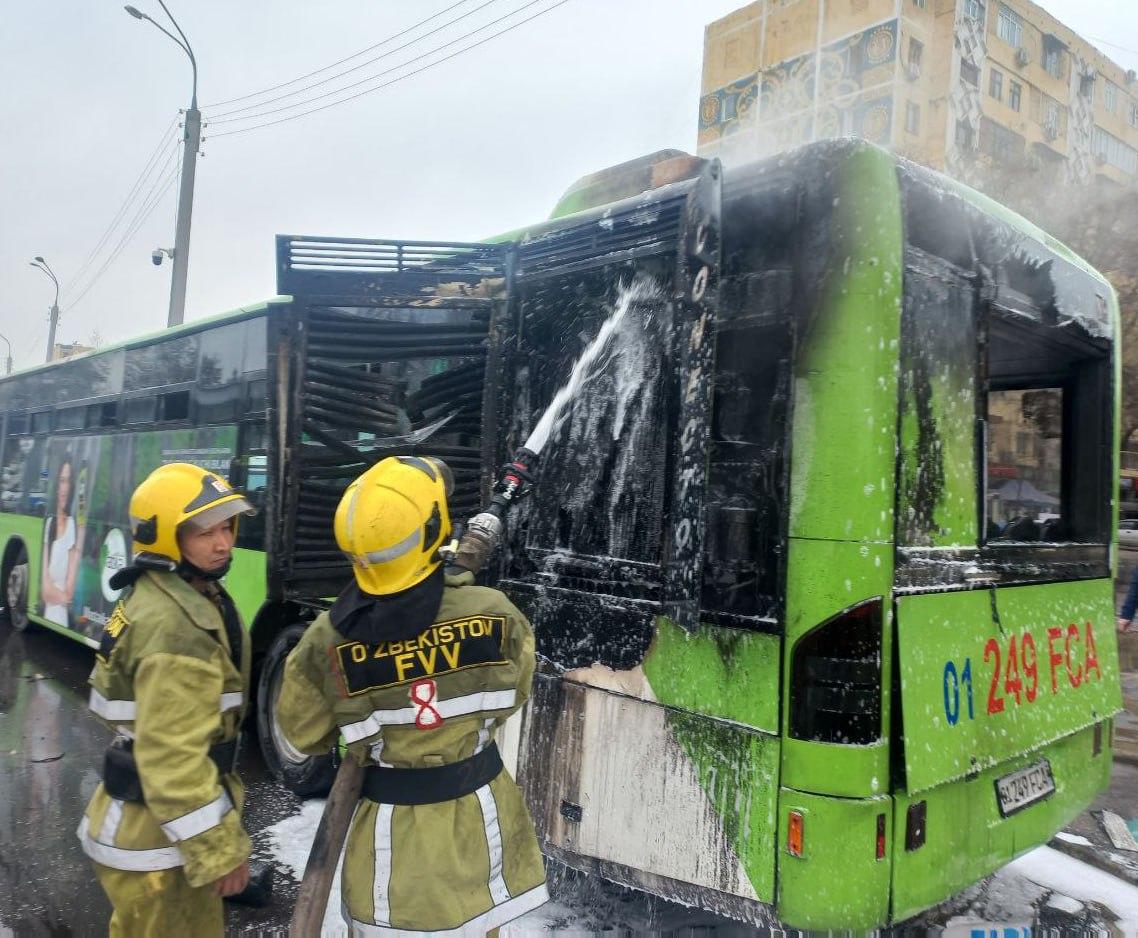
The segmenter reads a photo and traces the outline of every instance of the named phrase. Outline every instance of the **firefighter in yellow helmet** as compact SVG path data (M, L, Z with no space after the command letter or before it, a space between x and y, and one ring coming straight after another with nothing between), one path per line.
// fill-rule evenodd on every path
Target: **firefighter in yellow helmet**
M77 834L113 907L111 936L223 936L222 897L239 893L248 882L251 843L239 820L244 790L234 770L249 673L250 644L234 604L219 581L228 570L239 516L252 513L251 505L220 476L189 464L169 464L156 470L136 488L129 506L134 562L111 577L111 587L124 591L104 629L91 679L90 709L118 733L104 760L103 779L88 805Z
M479 937L547 901L544 869L534 830L517 785L503 766L494 738L496 729L528 699L535 665L533 633L526 619L500 591L474 585L472 574L447 574L438 551L450 537L449 470L437 459L392 456L374 465L347 488L335 515L336 542L352 562L355 579L311 626L287 660L278 713L281 728L295 746L311 754L325 753L341 734L352 756L366 766L363 796L351 822L342 874L344 915L352 935L434 932Z

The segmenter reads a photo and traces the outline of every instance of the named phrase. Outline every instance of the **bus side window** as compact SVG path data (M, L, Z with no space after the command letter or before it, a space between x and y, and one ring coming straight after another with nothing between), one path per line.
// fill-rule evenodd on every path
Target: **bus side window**
M256 550L264 550L265 517L265 500L267 480L267 456L262 453L250 454L236 460L230 473L230 481L241 491L256 510L256 515L242 518L238 530L237 547ZM256 438L255 428L260 427L263 436L263 425L254 424L245 429L247 444L259 442Z
M19 512L27 510L24 505L27 488L26 476L28 467L28 458L33 445L33 440L28 434L30 422L27 414L8 414L2 454L0 454L0 512Z
M1109 356L1068 328L1060 334L1055 327L1013 319L996 312L989 322L984 511L986 540L995 547L1015 543L1105 543L1109 538L1109 487L1102 481L1109 477L1108 456L1110 431Z

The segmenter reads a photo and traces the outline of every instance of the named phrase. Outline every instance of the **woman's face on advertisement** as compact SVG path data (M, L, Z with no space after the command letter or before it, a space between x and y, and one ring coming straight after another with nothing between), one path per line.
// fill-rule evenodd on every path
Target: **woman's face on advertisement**
M60 470L57 487L57 510L61 511L65 509L69 501L71 488L71 467L69 463L64 463Z

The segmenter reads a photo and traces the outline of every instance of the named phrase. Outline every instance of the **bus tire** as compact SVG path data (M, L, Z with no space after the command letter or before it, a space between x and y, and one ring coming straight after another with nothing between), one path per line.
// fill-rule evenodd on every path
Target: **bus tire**
M326 755L310 756L296 750L281 731L276 713L276 709L287 656L305 631L306 624L296 623L285 628L274 639L262 663L257 691L257 728L263 757L271 773L288 789L302 798L319 797L327 794L335 777L339 762L338 752L336 748Z
M28 591L29 565L26 550L22 544L17 543L14 549L11 545L7 550L2 573L6 617L12 628L18 631L25 631L31 625L28 616Z

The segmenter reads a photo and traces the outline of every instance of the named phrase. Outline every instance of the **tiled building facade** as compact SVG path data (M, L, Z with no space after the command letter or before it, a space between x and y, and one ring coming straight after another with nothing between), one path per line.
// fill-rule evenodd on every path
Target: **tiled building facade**
M1126 71L1029 0L759 0L706 27L698 153L737 163L813 140L856 133L923 163L967 179L988 166L1030 167L1073 182L1096 178L1130 186L1138 182L1138 75Z

